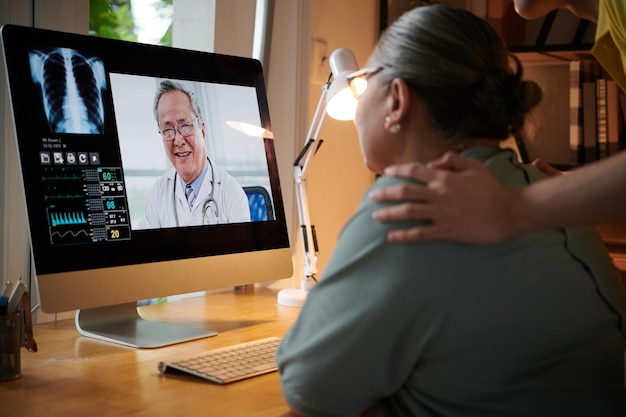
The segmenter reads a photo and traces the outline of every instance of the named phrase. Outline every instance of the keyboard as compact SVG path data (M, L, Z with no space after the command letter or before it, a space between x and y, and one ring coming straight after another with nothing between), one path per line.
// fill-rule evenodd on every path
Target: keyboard
M199 355L170 362L164 361L159 362L158 368L161 373L176 371L193 375L218 384L226 384L259 375L276 371L278 368L276 362L276 354L281 338L271 337L242 343L207 351Z

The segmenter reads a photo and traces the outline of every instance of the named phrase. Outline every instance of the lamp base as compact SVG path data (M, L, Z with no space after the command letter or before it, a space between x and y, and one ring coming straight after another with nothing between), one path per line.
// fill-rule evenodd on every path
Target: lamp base
M290 307L302 307L306 299L308 291L301 289L291 288L280 290L277 297L277 303L280 305Z

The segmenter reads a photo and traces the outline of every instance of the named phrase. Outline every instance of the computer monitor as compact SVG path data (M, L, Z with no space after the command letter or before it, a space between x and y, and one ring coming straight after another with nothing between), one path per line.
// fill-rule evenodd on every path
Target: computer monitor
M26 202L31 244L42 310L49 313L76 310L76 325L81 334L134 347L156 347L213 335L212 331L149 321L138 316L137 301L243 285L291 277L293 270L263 74L259 60L121 41L5 24L0 30ZM178 197L175 171L169 161L154 111L155 91L164 79L180 85L195 95L202 114L196 126L204 125L209 163L205 175L211 178L210 189L219 191L229 177L249 195L251 216L230 221L223 209L216 224L207 214L222 195L203 197L204 212L201 223L189 225L177 216L157 226L144 217L148 203L152 212L174 210ZM161 194L146 203L154 184L169 175ZM172 125L181 133L180 122ZM242 191L233 191L239 200Z

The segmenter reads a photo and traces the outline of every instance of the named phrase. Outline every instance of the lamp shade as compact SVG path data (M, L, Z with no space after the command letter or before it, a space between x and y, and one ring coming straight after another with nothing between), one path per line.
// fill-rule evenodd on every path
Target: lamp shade
M328 90L327 103L327 114L331 117L338 120L353 120L356 112L357 100L352 93L347 77L351 73L359 69L355 56L349 49L343 48L338 48L330 56L329 63L333 76L333 81Z

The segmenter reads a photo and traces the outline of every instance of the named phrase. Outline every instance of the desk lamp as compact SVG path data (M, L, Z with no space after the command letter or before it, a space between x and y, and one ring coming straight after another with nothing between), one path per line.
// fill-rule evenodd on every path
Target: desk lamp
M322 88L322 92L303 147L295 160L293 175L295 183L296 198L300 229L302 234L303 252L303 275L300 288L289 288L281 290L278 295L278 304L293 307L301 307L317 273L316 265L318 249L318 245L314 226L311 224L306 189L306 183L307 169L320 146L324 141L318 137L326 112L333 118L339 120L354 120L357 102L351 90L347 75L359 69L358 65L352 52L345 48L338 48L330 55L329 62L331 73Z

